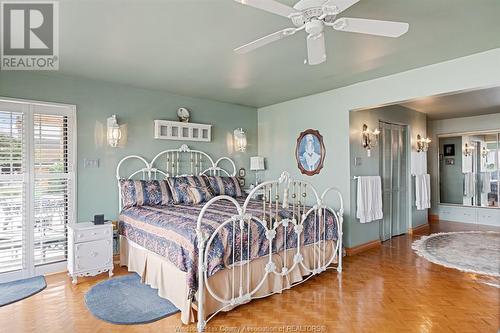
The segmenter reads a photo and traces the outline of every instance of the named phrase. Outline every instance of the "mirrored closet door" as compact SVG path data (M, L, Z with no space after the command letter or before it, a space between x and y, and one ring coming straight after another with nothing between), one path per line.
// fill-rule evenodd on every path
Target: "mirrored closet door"
M500 192L499 185L500 132L483 132L481 133L465 133L442 136L439 139L439 167L440 203L458 205L479 207L498 208Z

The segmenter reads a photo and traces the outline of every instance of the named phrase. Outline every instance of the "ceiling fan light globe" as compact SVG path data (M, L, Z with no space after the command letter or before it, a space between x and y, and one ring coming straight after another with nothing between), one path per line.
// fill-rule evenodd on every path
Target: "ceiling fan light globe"
M306 23L305 27L305 31L309 34L312 35L316 35L321 33L322 31L323 33L323 22L319 20L315 19L316 20L312 20Z

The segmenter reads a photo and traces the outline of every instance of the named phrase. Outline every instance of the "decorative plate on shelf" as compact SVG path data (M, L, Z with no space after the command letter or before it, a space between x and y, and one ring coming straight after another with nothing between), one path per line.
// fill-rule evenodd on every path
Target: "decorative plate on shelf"
M189 122L190 120L190 113L188 109L183 107L182 107L177 110L177 115L179 119L179 121L184 122Z

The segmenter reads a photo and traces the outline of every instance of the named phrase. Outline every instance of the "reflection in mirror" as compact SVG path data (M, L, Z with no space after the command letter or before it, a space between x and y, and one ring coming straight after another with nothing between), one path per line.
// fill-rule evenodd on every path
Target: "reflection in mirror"
M439 146L440 202L444 204L453 204L469 206L492 207L499 207L499 183L500 133L468 133L460 135L444 136L439 138Z

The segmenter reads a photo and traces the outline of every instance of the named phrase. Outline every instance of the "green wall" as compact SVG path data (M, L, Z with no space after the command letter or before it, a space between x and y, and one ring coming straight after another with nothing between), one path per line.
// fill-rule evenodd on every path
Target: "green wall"
M294 177L300 175L296 165L294 154L296 140L299 133L308 128L318 129L323 135L327 152L324 167L320 174L307 178L321 190L328 186L337 186L344 194L345 210L344 239L346 246L351 247L373 240L373 234L357 228L359 223L351 215L351 183L349 145L349 112L353 110L384 105L416 98L475 88L500 85L500 48L489 51L380 78L262 108L258 112L259 134L259 154L267 158L267 166L266 177L278 177L282 170L289 170Z
M149 160L162 150L180 147L181 141L153 140L153 120L157 119L176 120L176 109L182 106L191 110L192 122L212 124L212 143L188 143L189 147L208 152L212 157L229 156L234 159L238 167L249 169L249 157L257 154L257 109L230 104L175 95L160 91L148 90L106 82L26 72L0 72L0 97L24 98L43 101L76 104L77 108L78 178L77 186L78 206L78 221L88 221L94 214L103 213L109 218L116 218L118 211L118 198L115 171L118 161L126 155L137 154ZM104 143L106 118L115 113L119 122L125 130L127 139L123 147L112 148ZM239 126L247 130L248 146L246 153L232 153L232 131ZM83 158L98 158L100 163L99 168L89 170L83 167ZM254 179L252 174L247 173L247 181L250 182Z
M440 152L444 153L444 145L451 144L455 145L455 156L443 156L443 160L439 161L440 165L439 171L440 183L440 200L444 203L463 205L464 197L463 181L464 177L462 171L462 136L457 137L448 137L439 139L438 143L440 147ZM450 165L446 165L446 160L451 158L454 158L454 164Z
M416 210L414 194L414 177L410 177L411 152L415 146L415 141L417 134L421 134L424 138L426 135L426 115L422 113L397 105L392 105L368 110L356 111L350 112L350 159L352 162L350 165L350 174L358 176L363 175L381 175L380 164L380 150L378 145L372 150L371 157L367 157L366 151L361 145L361 133L363 124L366 124L370 129L379 128L379 121L390 122L403 125L408 125L410 140L407 152L408 152L408 172L407 183L411 185L406 194L406 200L410 203L411 211L408 211L407 220L411 220L412 228L427 223L427 210ZM362 236L365 242L379 238L379 220L364 224L358 223L351 223L351 232ZM351 205L350 215L354 217L356 210L356 182L352 180L350 189ZM361 165L354 166L354 158L361 158Z

